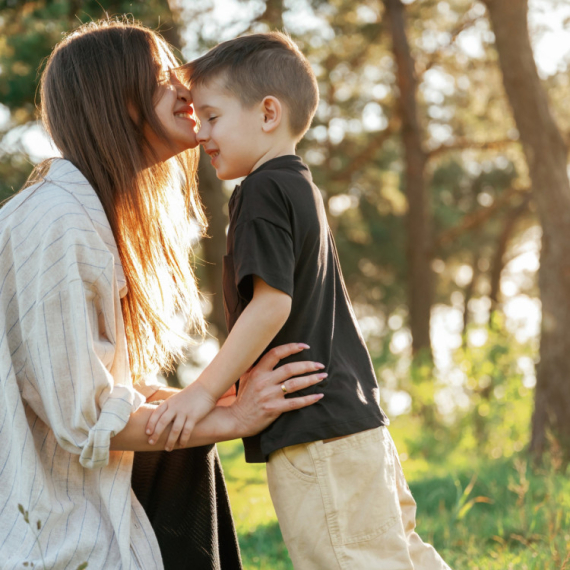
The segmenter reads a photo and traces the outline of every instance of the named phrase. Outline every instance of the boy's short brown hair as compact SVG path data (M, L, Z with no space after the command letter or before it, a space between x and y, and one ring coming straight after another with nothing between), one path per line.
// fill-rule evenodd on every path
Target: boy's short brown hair
M318 88L315 75L308 61L290 37L280 32L270 32L242 36L219 44L203 56L179 68L192 85L203 85L216 78L222 76L227 89L239 98L242 103L248 107L271 95L282 101L288 107L290 128L293 135L299 140L309 128L318 104Z

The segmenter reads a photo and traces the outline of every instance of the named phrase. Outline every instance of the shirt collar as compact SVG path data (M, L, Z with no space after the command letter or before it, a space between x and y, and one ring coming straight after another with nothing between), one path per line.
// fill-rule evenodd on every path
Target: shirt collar
M284 155L269 160L261 165L244 178L240 184L236 185L229 201L229 210L231 215L242 186L242 184L257 173L264 170L292 170L302 175L310 182L312 182L312 176L310 170L298 155Z
M290 169L300 173L311 179L310 170L298 155L283 155L266 161L248 175L248 177L264 170L273 170Z

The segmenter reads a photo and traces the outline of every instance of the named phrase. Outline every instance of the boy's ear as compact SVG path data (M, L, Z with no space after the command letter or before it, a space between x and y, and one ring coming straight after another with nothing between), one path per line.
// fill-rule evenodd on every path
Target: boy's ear
M263 116L262 130L267 133L274 131L280 124L283 117L283 108L281 103L275 96L266 96L261 103L261 109Z

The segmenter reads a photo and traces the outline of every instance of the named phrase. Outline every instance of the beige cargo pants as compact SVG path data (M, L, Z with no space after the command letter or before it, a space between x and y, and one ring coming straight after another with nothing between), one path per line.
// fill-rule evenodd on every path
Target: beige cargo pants
M267 467L269 488L286 546L296 570L451 570L432 546L423 542L415 531L416 504L406 483L395 446L387 428L382 427L324 443L320 441L287 447L271 454Z

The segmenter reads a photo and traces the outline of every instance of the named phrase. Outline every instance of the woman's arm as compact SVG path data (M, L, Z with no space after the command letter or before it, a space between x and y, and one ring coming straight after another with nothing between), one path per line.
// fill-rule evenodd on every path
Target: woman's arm
M170 427L165 430L155 445L148 444L148 437L145 433L145 426L152 413L156 409L153 405L142 404L130 417L124 429L111 439L111 450L154 451L158 449L164 449L170 431ZM195 447L233 439L241 437L239 428L236 421L236 416L230 412L230 407L216 407L209 415L196 425L187 447Z
M305 407L313 404L322 398L322 394L286 399L281 384L285 385L287 393L292 393L320 382L326 374L314 372L320 369L315 363L306 361L291 363L274 370L280 360L301 350L296 343L277 347L268 352L255 367L242 376L240 380L240 391L234 403L228 407L217 406L201 421L197 424L184 447L194 447L254 435L272 423L281 413ZM131 415L125 428L111 439L111 449L118 450L145 451L170 448L167 443L172 425L164 431L155 443L151 445L145 432L146 423L156 407L144 405ZM308 376L298 376L311 372L315 373Z

